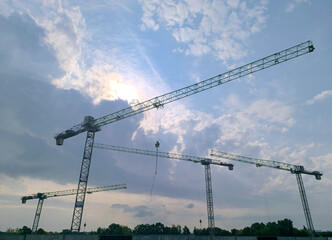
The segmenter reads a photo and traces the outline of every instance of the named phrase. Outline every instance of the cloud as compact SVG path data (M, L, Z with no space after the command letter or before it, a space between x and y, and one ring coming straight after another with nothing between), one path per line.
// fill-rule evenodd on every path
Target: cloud
M315 157L312 158L314 168L317 169L323 173L323 177L327 179L324 180L331 186L332 186L332 179L328 176L331 176L332 172L332 153L329 153L327 154Z
M332 90L324 90L313 98L309 100L306 101L306 104L312 105L318 102L323 100L328 97L332 96Z
M191 203L186 206L186 207L190 209L194 208L194 205L195 204Z
M222 149L226 146L229 151L236 150L250 153L254 156L261 153L263 149L268 148L268 142L267 138L272 134L283 134L289 130L295 123L293 116L293 108L279 101L264 99L259 99L249 102L245 102L232 93L227 100L228 104L227 109L215 110L215 114L209 114L196 110L188 110L191 108L185 104L177 104L171 107L167 106L159 112L145 114L144 118L140 121L140 125L133 136L134 140L138 142L142 135L148 136L154 139L158 139L166 151L201 156L207 155L212 146ZM181 174L177 169L179 163L174 161L168 170L168 176L170 180L178 178Z
M7 17L0 16L0 35L9 37L0 39L0 61L2 65L0 72L0 126L0 148L3 153L0 162L0 174L16 177L27 176L39 179L48 179L60 183L76 182L75 173L79 174L79 167L74 159L81 160L79 156L82 150L81 141L68 142L63 148L56 147L53 137L54 134L80 122L85 115L103 115L111 109L121 109L129 106L123 101L117 101L107 102L103 101L98 106L94 106L89 100L77 91L58 89L50 83L52 79L63 74L62 70L57 61L55 54L42 40L45 35L45 30L36 23L31 16L15 12ZM129 140L132 132L128 133L123 128L130 131L137 126L138 119L134 117L130 122L117 125L118 134ZM100 179L97 174L96 180ZM122 171L118 169L118 174Z
M310 1L306 0L291 0L293 1L289 1L286 7L285 11L289 13L293 11L297 6L303 3L306 3Z
M94 104L98 104L103 100L124 100L130 103L140 101L166 91L167 87L151 63L143 48L133 32L119 34L110 39L105 33L104 28L87 29L86 20L82 14L80 7L69 5L60 1L53 1L41 5L28 4L24 2L13 4L8 11L8 19L13 23L14 29L4 24L2 30L6 30L6 36L11 36L0 40L22 45L14 50L10 48L4 48L7 58L1 58L12 63L13 67L8 69L20 70L20 66L25 71L38 68L38 72L48 73L48 77L45 81L50 82L59 88L68 90L73 89L78 91L87 98L92 100ZM42 47L52 53L53 63L46 65L50 60L43 55L24 54L25 52ZM105 38L104 42L97 45L93 43L101 38ZM24 16L24 24L20 24L14 19L20 19ZM59 70L55 72L50 66L57 66ZM114 7L110 6L110 11L118 11ZM119 8L127 12L127 8ZM6 18L1 15L1 20ZM136 61L139 57L142 61ZM16 27L18 31L14 33Z
M266 1L262 1L256 4L250 5L245 1L202 1L191 1L187 0L177 1L163 1L156 0L152 1L141 1L143 13L141 28L144 31L150 29L154 31L165 29L170 32L174 38L182 47L176 48L176 51L183 53L187 55L200 56L211 54L223 61L233 60L237 60L245 56L247 53L245 49L245 42L249 36L258 32L264 27L266 20Z
M0 63L2 67L0 73L7 74L11 74L28 76L32 79L38 79L38 81L49 82L52 77L56 77L60 75L61 71L58 67L57 61L55 56L51 50L43 46L43 39L46 35L44 29L36 24L34 20L28 15L16 12L6 17L0 15L0 31L2 36L0 39Z
M222 132L217 142L220 144L224 144L234 142L237 146L237 144L254 147L254 145L258 146L264 146L264 135L273 132L280 132L278 133L286 132L296 122L292 116L293 111L292 107L286 105L279 101L275 101L266 99L259 99L248 103L244 103L239 100L237 96L233 95L230 95L227 102L229 103L228 112L227 114L222 115L214 120L214 124L218 125Z
M122 209L124 213L125 212L134 213L134 217L138 217L141 218L145 217L150 216L153 214L151 211L149 211L147 206L141 205L133 207L130 206L126 204L114 204L110 207L113 208L115 208Z
M45 43L53 48L60 66L65 74L60 78L54 79L53 82L57 87L68 89L81 89L85 87L82 80L84 77L84 60L82 57L82 47L85 36L85 31L86 27L84 19L78 7L70 8L63 8L60 3L57 7L51 4L48 7L52 9L48 10L54 13L41 17L36 21L46 30L46 36L44 39Z

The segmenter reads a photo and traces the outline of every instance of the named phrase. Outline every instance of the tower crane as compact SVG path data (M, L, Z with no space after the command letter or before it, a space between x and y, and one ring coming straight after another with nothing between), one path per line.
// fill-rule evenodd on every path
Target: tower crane
M305 170L304 166L290 164L276 161L259 159L248 157L238 155L219 151L215 150L211 150L210 155L216 157L231 160L252 164L256 165L258 167L264 166L276 169L288 171L296 175L299 190L303 208L306 221L307 225L311 238L315 237L314 236L314 228L309 208L308 202L305 191L304 185L301 174L314 175L317 180L321 180L322 173L318 171L311 171Z
M101 127L106 125L155 108L157 109L167 104L209 89L264 69L268 68L314 51L314 47L311 41L307 41L250 63L213 77L208 79L154 98L145 101L104 116L96 119L91 116L85 116L83 122L72 127L62 132L58 133L54 136L57 145L63 145L64 140L84 132L87 132L80 174L78 184L78 188L75 203L71 227L71 231L80 231L81 222L89 173L90 165L92 156L95 133L101 130Z
M153 156L158 157L173 159L188 161L196 163L200 163L204 165L205 171L206 194L207 206L208 220L208 224L209 234L213 236L215 227L214 214L213 197L212 192L212 188L211 173L210 164L222 166L227 166L229 170L233 170L233 164L225 163L215 159L206 158L187 155L175 153L155 151L146 150L117 146L102 144L98 143L94 143L94 147L108 150L124 152L137 154Z
M65 190L49 192L41 192L26 196L21 197L22 203L23 204L25 204L27 200L38 199L38 202L32 228L32 232L36 232L38 227L40 217L44 200L45 199L53 197L59 197L63 196L74 195L77 193L77 189L68 189L70 190ZM88 188L87 189L86 193L91 194L95 192L107 191L111 190L126 189L126 184L116 184L114 185L98 187Z

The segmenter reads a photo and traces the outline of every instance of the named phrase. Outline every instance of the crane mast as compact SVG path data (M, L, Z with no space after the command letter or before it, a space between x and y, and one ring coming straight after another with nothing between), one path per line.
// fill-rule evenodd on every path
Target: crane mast
M73 195L77 193L77 189L68 189L70 190L65 190L49 192L39 193L33 194L26 196L21 197L22 203L23 204L25 204L27 200L38 199L38 202L32 228L32 232L34 233L37 231L40 217L44 200L45 199L55 197L60 197L64 196ZM114 184L116 185L105 186L99 187L87 188L87 193L90 194L97 192L105 191L123 189L127 189L126 184Z
M196 163L200 163L204 165L205 171L206 196L207 205L208 223L208 227L210 236L214 236L215 223L214 216L213 196L212 189L211 171L210 164L222 166L227 166L229 170L233 170L233 164L225 163L215 159L212 159L187 155L175 153L155 151L131 148L118 146L106 145L107 144L94 143L94 147L108 150L124 152L137 154L153 156L179 160L190 161Z
M93 145L96 132L100 131L102 126L115 122L152 109L162 107L167 104L209 89L264 69L274 66L281 63L306 54L315 51L311 41L307 41L302 43L242 66L235 69L183 88L165 94L148 100L96 119L90 116L84 117L83 123L76 125L69 129L55 135L54 137L57 145L63 145L64 140L84 132L87 132L86 139L78 185L78 189L74 208L72 225L71 226L71 231L80 231L81 220L82 216L88 179L91 159L92 157Z
M204 164L205 173L206 193L207 208L208 220L208 227L210 238L211 239L213 239L215 234L215 227L214 208L213 199L212 184L211 171L209 162Z
M303 166L290 164L276 161L259 159L228 153L215 150L211 150L210 155L216 157L231 160L252 164L257 165L255 166L259 167L263 166L281 170L285 170L290 172L296 175L297 182L303 208L307 226L311 237L313 240L315 233L314 228L311 216L308 202L305 191L303 180L301 174L314 175L317 180L321 180L322 173L318 171L307 171Z

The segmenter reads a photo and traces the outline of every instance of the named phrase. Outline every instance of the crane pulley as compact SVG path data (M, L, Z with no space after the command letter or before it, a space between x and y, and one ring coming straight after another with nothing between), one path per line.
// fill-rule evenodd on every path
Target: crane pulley
M58 145L63 145L64 140L84 132L87 132L80 174L78 184L78 188L74 208L71 227L71 231L80 231L81 222L89 173L95 135L96 132L100 131L102 126L118 121L143 112L156 108L160 108L167 104L195 94L215 87L256 72L276 65L306 54L315 51L311 41L307 41L302 43L278 52L232 70L186 87L162 95L123 109L118 111L96 119L90 116L84 117L83 123L76 125L69 129L55 135L56 143Z
M158 140L155 144L157 154L156 155L155 170L153 180L151 187L150 194L150 204L152 199L152 194L153 190L156 177L158 168L158 152L160 144Z

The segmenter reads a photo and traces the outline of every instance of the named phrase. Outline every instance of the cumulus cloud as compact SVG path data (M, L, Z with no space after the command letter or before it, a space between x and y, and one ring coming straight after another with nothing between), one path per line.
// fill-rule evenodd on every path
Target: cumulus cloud
M200 56L211 54L223 61L231 60L237 60L246 55L245 42L249 36L258 32L264 27L266 20L266 1L261 1L252 5L245 1L214 1L216 0L206 1L203 0L197 1L184 0L180 1L168 1L153 0L149 1L141 1L143 11L141 30L154 30L165 29L170 31L175 40L182 46L175 50L183 53L187 55Z
M331 97L332 95L332 90L325 90L323 91L315 96L315 97L306 101L306 104L312 105L318 102L323 100L328 97Z
M224 143L228 141L234 141L243 144L253 144L253 139L255 139L256 145L264 145L264 141L256 142L263 139L264 134L272 132L285 132L296 122L292 116L293 111L292 107L286 105L279 101L275 101L266 99L259 99L247 104L243 103L234 95L230 95L229 98L230 108L229 106L230 112L221 116L213 121L223 129L223 133L217 143Z
M222 146L226 145L236 147L241 146L242 149L263 149L267 144L265 137L268 134L275 133L282 134L288 131L295 123L293 116L293 108L277 100L259 99L249 102L243 102L238 96L231 94L227 100L228 104L226 114L224 109L216 112L216 114L209 114L196 110L192 110L185 104L176 104L171 107L167 106L162 110L157 110L161 113L147 113L141 121L138 129L133 136L133 140L141 130L145 135L156 134L160 132L169 137L174 135L173 146L170 150L172 152L186 152L191 151L196 152L195 148L200 149L208 149L215 145Z

